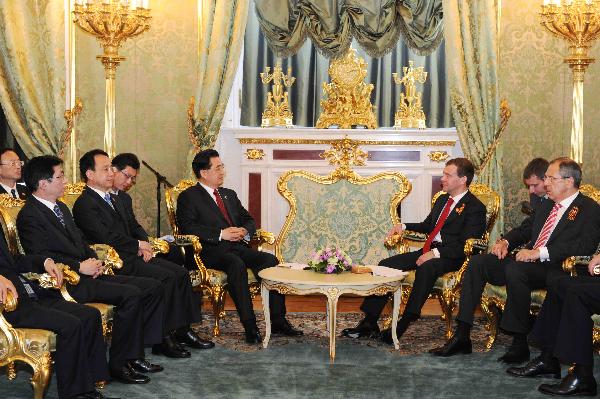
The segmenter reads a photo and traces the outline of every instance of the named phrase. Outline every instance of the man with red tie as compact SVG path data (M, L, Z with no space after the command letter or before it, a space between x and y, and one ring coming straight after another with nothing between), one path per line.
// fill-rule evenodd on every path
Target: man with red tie
M530 327L529 311L531 303L531 291L551 286L556 278L567 275L561 268L562 261L570 256L594 254L600 239L600 204L579 192L582 174L580 166L570 158L557 158L550 163L544 178L548 197L531 216L519 226L506 234L494 244L489 254L475 256L471 260L463 277L456 332L445 345L430 351L435 355L444 357L471 353L470 331L472 326L475 309L479 305L484 287L488 283L506 287L507 299L499 327L513 336L512 344L506 353L497 360L507 363L520 363L528 360L530 355L527 338ZM514 257L510 255L512 250L525 244Z
M409 223L396 225L388 232L388 237L394 234L400 234L406 229L428 234L424 247L419 250L390 257L381 261L380 265L403 270L416 270L415 280L404 313L397 326L398 338L405 332L411 322L417 320L420 316L421 309L428 297L435 283L436 279L446 273L458 270L464 261L464 244L468 238L481 238L485 230L486 220L486 207L468 189L474 175L474 166L467 158L454 158L446 163L441 180L444 194L439 197L434 204L430 213L422 223ZM354 338L379 336L377 321L388 299L388 296L370 296L364 300L361 308L366 316L356 327L343 330L342 335ZM392 344L391 330L386 330L381 333L381 339L385 342Z
M176 216L179 229L181 234L192 234L198 236L202 244L201 259L207 267L224 271L227 275L228 290L235 304L241 321L245 330L246 343L257 344L263 342L256 323L248 283L247 268L251 268L257 278L259 270L278 265L278 260L274 255L250 248L246 243L256 230L256 226L252 217L243 206L233 190L221 187L224 181L225 169L217 151L209 149L197 153L192 163L192 169L199 183L182 192L178 197ZM302 331L295 329L285 318L285 296L276 292L270 292L270 307L273 333L291 336L301 335Z

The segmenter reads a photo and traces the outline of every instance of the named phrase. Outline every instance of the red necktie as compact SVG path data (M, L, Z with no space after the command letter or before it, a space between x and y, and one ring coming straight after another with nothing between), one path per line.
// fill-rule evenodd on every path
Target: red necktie
M533 247L535 249L545 246L547 242L551 232L555 224L557 218L558 212L561 207L561 203L556 203L552 209L542 228L542 229Z
M225 218L231 227L233 224L226 209L217 189L214 189L213 193L215 197L216 202L222 214Z
M437 235L441 229L448 216L450 212L451 207L454 201L450 196L435 226L433 230L429 235L423 247L423 253L430 251L432 242Z

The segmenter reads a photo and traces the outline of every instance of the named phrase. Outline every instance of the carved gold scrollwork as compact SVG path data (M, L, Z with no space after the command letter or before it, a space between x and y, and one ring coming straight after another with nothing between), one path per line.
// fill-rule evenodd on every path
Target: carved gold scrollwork
M246 156L248 160L262 160L265 154L263 150L261 149L247 149L246 152Z
M323 110L316 124L316 128L325 128L333 126L344 129L359 125L372 129L377 128L377 122L370 99L371 93L374 87L372 84L367 84L363 81L367 74L366 63L362 58L356 56L356 52L353 48L349 48L345 56L332 61L328 70L332 83L323 83L323 93L327 97L321 100L321 106Z
M348 178L357 174L352 170L352 166L364 166L365 162L368 157L368 153L358 148L358 143L355 141L350 139L346 136L344 139L336 141L332 143L332 149L327 150L320 154L320 157L327 159L329 164L338 167L332 174L333 176L341 178Z
M429 152L428 156L432 162L442 162L446 161L449 157L449 154L445 151L432 151L430 152Z
M268 92L266 107L262 114L262 120L261 127L293 127L292 121L293 115L289 108L288 93L284 90L284 86L288 89L294 82L296 78L291 76L291 67L288 67L287 74L283 74L281 65L281 61L278 61L272 73L270 73L270 67L266 67L264 72L260 73L261 80L264 85L273 82L272 92Z

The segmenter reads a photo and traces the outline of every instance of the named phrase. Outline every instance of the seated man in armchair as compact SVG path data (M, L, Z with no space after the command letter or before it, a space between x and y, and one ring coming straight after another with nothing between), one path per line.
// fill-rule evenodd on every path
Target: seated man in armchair
M381 261L379 265L406 270L416 270L415 280L404 313L397 326L398 338L405 332L411 322L417 320L420 316L421 309L428 297L435 283L436 279L446 273L458 270L464 261L464 245L468 238L480 238L485 231L486 219L486 209L483 203L470 192L468 188L474 176L474 165L466 158L454 158L446 163L441 180L443 189L446 193L438 198L426 219L420 223L408 223L394 226L388 233L388 237L394 234L400 234L406 229L428 234L428 238L422 249L390 257ZM387 296L370 296L364 300L361 308L366 316L356 327L343 330L342 335L354 338L379 335L377 321L388 299ZM392 332L387 330L380 335L383 341L392 344Z
M505 331L513 335L513 342L507 352L497 360L507 363L520 363L529 359L530 354L526 336L530 328L531 291L551 285L552 280L565 275L561 267L562 261L571 256L593 254L600 240L600 204L579 192L582 174L580 166L570 158L557 158L550 163L545 176L545 183L548 197L533 216L528 217L521 225L506 234L494 244L489 254L473 256L463 277L456 331L444 346L431 350L433 354L444 357L471 353L470 331L472 327L475 310L479 304L486 283L507 287L507 299L500 326ZM515 257L509 255L512 250L525 244L525 248L520 250Z

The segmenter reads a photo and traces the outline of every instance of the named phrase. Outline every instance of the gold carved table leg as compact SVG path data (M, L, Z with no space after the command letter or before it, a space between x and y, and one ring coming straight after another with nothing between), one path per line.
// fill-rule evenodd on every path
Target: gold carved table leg
M263 306L263 310L265 322L265 336L263 340L263 348L267 348L270 339L271 331L270 311L269 300L269 291L264 282L261 286L261 294Z
M335 350L336 328L337 308L337 304L339 297L342 294L338 288L333 287L328 289L326 293L327 299L328 318L327 323L329 332L330 352L330 363L334 363L335 357Z

